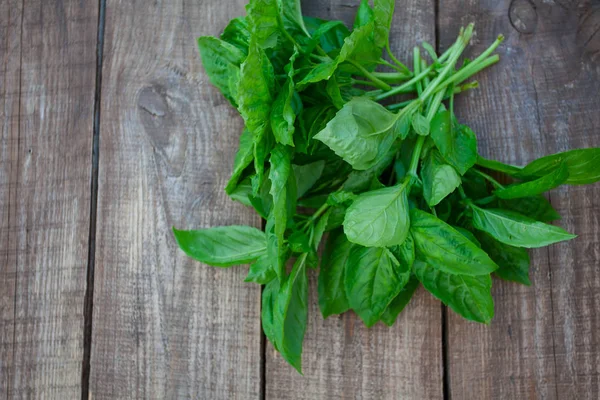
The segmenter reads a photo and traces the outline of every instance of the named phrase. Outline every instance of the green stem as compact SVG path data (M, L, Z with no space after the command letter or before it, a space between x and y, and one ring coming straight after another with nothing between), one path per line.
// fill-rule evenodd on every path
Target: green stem
M391 50L389 42L389 40L386 44L386 50L388 54L394 63L403 70L407 73L410 73L410 70L401 62L395 57Z
M446 80L442 85L449 85L453 83L459 84L468 79L482 70L498 62L500 58L498 55L494 55L490 57L477 64L470 64L466 67L455 74Z
M362 85L367 86L378 87L376 84L370 81L356 79L352 78L351 81L352 85Z
M414 47L413 52L413 62L414 74L417 75L420 73L421 68L421 63L420 50L418 47ZM416 83L418 95L421 96L421 95L423 91L423 84L421 80ZM424 79L427 78L426 76Z
M453 94L458 94L465 91L479 87L478 86L478 81L474 81L454 88ZM397 103L386 106L387 110L395 110L403 108L409 104L415 99L412 99ZM450 99L450 95L445 95L443 100L447 100Z
M405 81L413 76L412 74L406 74L402 72L372 72L371 74L376 77L382 80L387 81L391 83L396 83L399 81Z
M363 76L369 79L378 87L384 90L390 90L391 88L392 87L375 76L361 65L358 63L352 60L345 60L348 62L358 69Z
M462 200L468 200L470 201L465 193L463 188L461 184L459 187L458 185L458 192L461 197Z
M328 209L330 205L326 203L324 203L305 223L303 227L303 229L305 229L309 226L318 218Z
M522 168L502 163L494 160L490 160L480 156L479 155L476 164L482 167L511 175L515 174L521 171Z
M416 173L420 156L425 140L426 136L419 136L415 145L411 159L409 170L407 174L409 176L416 178L417 174Z
M379 65L384 65L396 70L396 71L406 74L406 71L397 66L398 65L393 64L382 58L378 62Z
M397 86L390 90L386 92L380 94L375 97L375 100L378 101L394 95L402 93L406 93L406 89L413 86L418 82L423 79L435 68L432 64L428 68L417 75L410 80L399 86Z
M504 186L501 184L499 182L489 175L481 171L476 169L472 169L472 171L479 175L490 182L491 183L497 188L502 189L504 189Z

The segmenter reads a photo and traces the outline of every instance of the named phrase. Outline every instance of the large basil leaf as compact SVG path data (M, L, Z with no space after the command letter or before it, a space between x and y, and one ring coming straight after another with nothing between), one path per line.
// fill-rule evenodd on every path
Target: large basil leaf
M450 274L428 265L424 262L417 260L413 265L413 270L418 279L429 292L448 306L455 312L468 320L489 324L494 314L494 305L491 290L492 281L490 275L468 276L464 275Z
M416 258L427 263L432 267L450 274L475 275L487 275L499 267L491 260L487 254L468 239L449 225L441 220L430 214L415 208L410 212L411 224L410 231L415 242Z
M496 190L493 194L502 199L511 199L535 196L539 195L560 185L566 182L569 177L569 173L566 163L562 163L557 169L542 177L532 181L512 185L505 188Z
M438 149L446 160L462 175L476 163L477 159L477 140L475 134L465 125L456 124L453 120L450 111L444 111L436 114L431 123L431 128L430 135Z
M325 163L322 159L318 161L304 165L293 165L294 174L296 179L297 193L298 198L302 197L307 191L311 189L322 175Z
M181 230L173 229L176 240L180 248L190 257L201 262L214 266L225 267L253 262L255 261L266 252L266 241L264 232L252 227L232 225L234 226L224 226L198 230Z
M498 241L485 232L478 232L477 236L482 245L482 247L494 261L498 264L499 268L495 272L496 275L505 280L517 282L528 286L531 285L529 277L530 258L527 250L523 248L511 246Z
M264 253L256 262L250 265L249 271L247 277L245 278L245 282L253 282L259 284L267 284L277 277L277 276L269 257Z
M239 17L231 20L227 26L224 30L220 37L222 40L235 46L247 55L250 41L250 34L247 21L245 17Z
M345 235L339 230L331 233L328 238L319 273L318 283L319 306L324 319L331 315L344 313L349 309L348 298L347 300L344 284L345 275L350 252L354 245L346 239Z
M307 325L308 305L308 280L306 270L306 254L302 254L297 260L290 274L282 285L277 298L273 312L275 330L274 335L278 350L286 361L292 365L297 371L301 373L301 358L303 341Z
M573 239L576 235L571 234L559 227L540 222L512 211L497 209L483 209L475 205L471 205L473 212L473 226L478 229L488 233L500 242L513 246L519 247L534 248L545 246L562 241Z
M313 39L307 52L311 52L318 43L326 53L341 49L344 43L344 39L350 35L350 33L348 29L342 21L335 20L329 21L308 17L304 17L305 24Z
M525 197L517 199L503 200L500 203L502 207L516 212L542 222L548 222L561 219L560 214L556 211L545 197L541 196L534 196L530 197Z
M277 0L278 6L282 15L284 26L285 29L292 30L299 30L303 32L306 36L310 36L304 23L302 13L300 0Z
M208 36L197 38L197 41L203 65L211 83L218 88L231 104L237 107L238 99L237 99L239 76L240 78L240 67L246 56L242 51L235 46L217 38Z
M235 156L233 170L232 174L225 188L227 194L231 195L236 188L243 171L252 163L254 156L254 143L252 133L247 129L245 129L240 137L238 150Z
M379 321L386 308L406 284L410 276L410 268L406 265L401 265L391 252L386 248L354 246L351 250L346 269L345 286L350 307L357 313L368 327L372 326Z
M371 246L384 247L402 244L407 237L410 226L407 186L407 183L395 186L366 192L358 196L348 209L344 221L344 232L350 241L365 246Z
M281 33L279 23L279 13L278 0L250 0L246 7L249 29L256 44L262 48L271 48L276 46Z
M274 232L277 238L278 250L279 255L283 252L284 240L284 234L287 227L288 223L293 217L296 207L296 183L291 162L291 153L290 149L282 145L278 145L271 153L269 178L271 182L271 187L270 192L273 198ZM276 271L281 278L285 266L280 257L280 263Z
M374 15L375 21L374 44L380 49L387 45L394 11L395 0L374 0Z
M419 285L419 280L412 275L407 284L402 288L400 292L392 301L388 306L385 311L382 315L381 319L386 325L392 327L396 320L398 316L404 309L408 304Z
M520 171L514 175L521 178L541 177L550 174L560 167L564 163L567 167L569 176L565 183L577 185L588 184L600 181L600 148L588 148L586 149L580 149L572 150L540 158L528 164Z
M314 139L320 140L351 165L355 170L365 170L374 166L389 150L397 136L396 127L397 115L387 110L379 104L367 98L359 98L352 100L346 104L326 126L322 131L315 135Z
M423 185L423 194L428 205L432 207L436 205L457 188L461 183L461 179L452 165L446 164L437 150L433 150L428 153L423 165L421 174Z

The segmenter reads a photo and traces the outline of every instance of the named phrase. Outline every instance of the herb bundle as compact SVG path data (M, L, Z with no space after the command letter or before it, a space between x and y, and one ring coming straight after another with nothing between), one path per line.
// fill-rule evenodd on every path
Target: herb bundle
M477 58L458 62L473 33L472 24L461 30L454 44L440 56L427 42L414 49L412 69L401 63L390 50L389 33L394 7L394 0L361 1L351 32L343 23L302 16L299 0L249 0L246 17L233 18L220 37L202 37L197 40L207 76L240 113L245 122L231 177L224 190L235 200L252 207L266 220L265 231L246 226L228 226L188 231L174 230L176 239L183 252L204 263L221 267L251 263L246 281L265 285L262 296L262 325L267 338L290 364L301 372L301 352L307 321L308 269L320 267L318 282L319 305L324 318L353 309L368 327L380 321L392 325L419 285L468 320L489 323L494 313L491 274L529 286L527 250L576 237L549 222L561 218L541 194L562 184L586 184L600 181L600 148L575 150L540 158L521 168L478 156L476 133L458 122L454 114L454 95L477 87L470 77L500 60L493 52L502 40L501 36ZM318 247L324 235L327 242L319 264ZM404 101L393 103L391 99L403 95ZM290 273L285 266L294 259Z

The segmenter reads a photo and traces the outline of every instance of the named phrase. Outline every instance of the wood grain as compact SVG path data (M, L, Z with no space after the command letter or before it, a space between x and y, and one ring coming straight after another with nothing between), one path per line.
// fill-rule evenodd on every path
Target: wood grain
M81 370L83 354L83 303L88 249L90 168L94 94L97 5L96 1L4 1L0 3L0 25L3 35L1 58L2 94L2 157L0 167L0 193L2 251L0 255L1 337L0 386L8 398L78 398L81 394Z
M217 35L232 17L244 14L244 0L214 2L182 0L162 2L119 1L107 1L101 110L97 249L96 256L90 395L94 399L147 398L251 399L260 397L261 383L260 287L242 282L248 269L242 267L227 269L212 268L190 260L178 249L171 231L172 226L188 229L231 224L261 224L254 213L229 199L223 189L230 174L239 136L243 125L237 113L209 82L202 69L195 42L197 35Z
M448 326L448 363L451 398L555 399L576 398L598 398L598 357L600 321L595 314L599 306L600 266L598 185L591 187L572 187L553 192L551 200L564 217L558 224L581 235L577 240L532 252L532 288L496 280L493 288L496 316L489 327L466 322L450 311ZM510 163L522 164L543 155L578 147L598 146L600 142L597 134L600 124L598 93L600 82L597 63L591 62L598 48L591 28L586 39L580 32L584 2L535 1L442 1L439 8L440 32L443 46L448 46L459 26L476 21L473 54L482 51L501 33L507 38L499 50L502 62L478 77L481 89L460 98L455 105L459 119L472 126L479 137L479 149L482 154Z
M362 322L353 312L323 320L318 307L316 291L316 273L311 278L309 318L303 353L303 377L282 360L269 343L266 355L266 399L438 399L443 397L442 389L441 304L423 290L419 290L411 303L391 329L380 323L370 329L365 328ZM412 56L412 47L416 41L426 40L435 43L434 1L397 1L391 36L394 50L402 59L409 60ZM359 1L303 1L304 12L308 15L342 20L351 26Z

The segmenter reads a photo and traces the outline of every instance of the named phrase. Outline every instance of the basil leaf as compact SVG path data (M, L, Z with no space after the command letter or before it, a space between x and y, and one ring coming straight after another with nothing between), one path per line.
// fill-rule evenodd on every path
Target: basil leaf
M446 273L439 269L432 267L421 261L417 260L413 265L413 270L418 279L429 292L448 306L455 312L468 320L489 324L494 314L494 305L491 290L492 281L490 275L470 276Z
M246 177L242 182L238 183L234 189L229 194L230 198L241 203L246 206L252 206L250 199L252 192L251 179Z
M240 67L246 56L242 51L235 46L214 37L208 36L197 38L197 42L204 68L211 83L218 88L233 106L237 107L237 101L238 85L240 73Z
M233 45L243 52L246 56L248 54L248 50L250 41L250 33L248 27L248 23L245 17L239 17L231 20L221 35L220 39L228 43Z
M494 192L496 196L502 199L511 199L535 196L541 194L558 186L566 182L569 177L568 169L566 163L562 163L557 169L542 177L532 181L509 186L503 189L499 189Z
M335 50L339 50L343 46L345 38L351 34L348 29L342 21L335 20L329 21L308 17L304 17L304 22L312 36L313 40L306 50L308 53L312 52L314 48L319 43L324 52L329 53Z
M272 279L265 287L262 294L261 324L265 335L277 351L280 351L276 339L276 331L277 329L275 317L275 311L277 307L277 301L280 288L280 283L278 279Z
M519 247L534 248L546 246L558 242L575 238L577 236L567 232L559 227L543 223L527 217L512 211L497 209L483 209L475 205L471 205L473 212L473 226L478 229L488 233L500 242L513 246Z
M565 183L575 185L590 184L600 181L600 148L587 148L568 151L540 158L526 165L522 170L513 175L520 178L542 177L549 174L556 170L563 162L567 167L569 176Z
M359 315L367 327L373 326L381 317L387 307L409 280L410 274L410 268L406 265L401 265L387 248L366 247L354 246L351 250L347 265L345 280L345 286L350 307Z
M274 232L277 238L278 248L278 253L281 254L284 249L284 234L288 224L295 213L296 206L295 202L296 198L296 184L291 163L291 151L286 147L282 145L277 145L271 153L269 178L271 182L271 187L270 192L273 198ZM280 257L279 267L275 269L281 279L285 266Z
M381 319L387 326L391 327L395 322L398 316L404 309L408 304L419 285L419 281L415 276L411 276L407 284L402 288L400 292L392 301L388 306L382 315Z
M374 0L375 33L374 43L380 49L384 47L388 42L390 29L394 12L395 0Z
M443 111L435 115L431 123L431 128L430 135L436 146L440 151L444 158L462 175L476 163L477 159L477 140L475 134L467 126L454 123L450 111Z
M242 133L239 140L239 147L234 160L233 172L225 188L227 194L231 195L234 190L237 186L240 178L244 170L252 163L254 156L254 145L252 133L246 128Z
M373 246L382 247L398 245L404 242L408 234L410 223L406 183L364 193L359 195L348 209L344 221L344 231L350 241L365 246Z
M265 233L253 227L232 225L234 226L224 226L198 230L181 230L173 229L175 238L180 248L190 257L200 262L214 266L225 267L253 262L265 253L266 249Z
M322 160L308 164L304 165L292 165L294 173L296 179L297 193L298 198L302 197L306 192L311 189L322 175L325 164L326 163Z
M296 117L296 113L292 105L294 97L294 85L293 81L294 71L294 63L299 53L296 49L290 59L288 66L288 77L281 90L273 103L270 117L271 127L275 138L278 143L293 146L293 137L295 129L294 124Z
M259 284L267 284L276 278L276 273L269 258L266 254L263 254L256 262L250 265L249 271L247 277L245 278L245 282L253 282Z
M368 189L374 179L381 175L388 166L393 162L394 158L400 147L400 145L397 140L384 156L379 159L370 169L358 171L356 169L349 174L342 187L344 191L359 193Z
M500 203L502 207L516 212L542 222L549 222L560 219L562 218L546 198L542 196L534 196L532 197L525 197L517 199L503 200Z
M353 26L354 29L362 27L374 21L374 14L373 10L370 6L368 0L361 0L361 1L358 7Z
M425 136L429 135L430 131L430 124L427 118L422 115L418 113L415 113L412 117L412 121L411 121L413 129L418 135Z
M461 179L455 169L450 165L446 164L437 150L434 150L429 152L424 161L421 174L423 185L423 194L428 205L432 207L438 204L458 187L461 183Z
M394 127L397 119L396 115L390 112L379 104L367 98L355 98L346 104L327 125L327 126L313 138L324 143L353 167L358 170L366 170L376 165L378 161L390 148L396 138Z
M468 230L461 227L452 227L455 229L460 233L466 238L476 245L476 246L481 248L482 246L480 242L475 236L473 233ZM495 261L491 255L490 258ZM488 254L489 256L489 251Z
M350 252L354 245L346 239L345 235L339 230L331 233L328 239L322 259L318 280L318 290L319 306L324 319L331 315L344 313L349 309L349 305L344 286L345 275Z
M260 48L271 48L276 46L280 35L279 16L280 11L276 0L249 0L246 9L248 23L252 38Z
M432 267L450 274L475 275L486 275L498 268L496 264L490 259L486 253L452 227L441 220L430 214L415 208L410 212L411 224L410 231L415 242L416 254L417 258L427 263Z
M285 29L292 30L298 29L303 32L306 36L310 36L304 23L302 13L300 0L277 0L278 6L282 15L283 20Z
M275 306L273 310L275 331L274 335L278 350L284 359L301 374L301 358L303 341L307 325L308 307L308 281L305 264L306 254L303 254L297 259L291 272L282 285L277 298Z
M530 258L527 250L523 248L511 246L498 241L488 234L484 232L478 232L477 236L482 244L483 248L498 265L500 267L495 272L496 275L505 280L512 281L529 286L531 285L529 277Z

